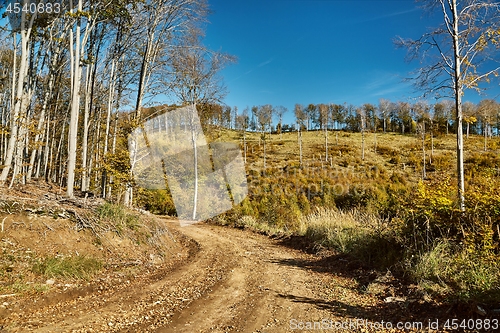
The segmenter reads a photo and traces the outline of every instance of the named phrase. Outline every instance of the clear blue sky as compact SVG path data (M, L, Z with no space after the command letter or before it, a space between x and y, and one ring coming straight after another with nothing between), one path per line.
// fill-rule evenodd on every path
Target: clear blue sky
M247 106L269 104L286 106L289 110L287 121L291 122L294 103L350 103L356 105L367 103L378 104L379 99L412 101L421 94L408 83L402 81L419 63L405 63L406 50L395 48L392 40L397 36L416 38L440 23L441 18L424 13L413 0L394 0L390 1L368 0L350 1L326 0L208 0L213 13L209 18L205 42L210 48L230 53L238 57L238 62L223 71L224 80L229 91L224 103L241 110ZM473 101L478 99L470 94L466 96Z

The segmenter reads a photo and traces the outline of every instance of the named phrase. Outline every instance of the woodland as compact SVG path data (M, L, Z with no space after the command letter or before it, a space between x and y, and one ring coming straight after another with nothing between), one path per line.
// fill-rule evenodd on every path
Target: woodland
M128 148L128 135L144 121L186 105L195 104L208 141L232 141L239 144L246 164L249 195L243 202L224 214L211 219L215 223L253 229L264 233L303 237L317 248L332 248L362 265L393 271L421 285L424 290L438 297L469 302L495 303L500 295L500 192L500 104L492 98L473 103L461 100L465 89L483 89L482 83L498 75L498 68L491 67L491 52L498 50L500 29L497 21L479 20L498 16L498 7L491 7L487 1L470 1L457 12L456 1L429 1L444 13L444 26L418 40L398 39L397 45L408 49L409 61L437 49L437 59L416 73L414 79L419 87L428 92L440 92L442 98L431 104L426 97L413 102L381 99L378 104L296 104L293 110L271 105L232 107L224 104L225 88L219 71L237 60L234 56L206 48L203 44L204 29L210 10L205 0L92 0L60 1L59 12L47 9L6 14L0 31L0 184L4 187L20 187L34 181L45 182L61 189L65 197L98 196L115 203L175 216L175 208L168 189L152 190L139 187L134 181ZM166 95L176 103L157 102ZM22 5L40 1L16 1Z

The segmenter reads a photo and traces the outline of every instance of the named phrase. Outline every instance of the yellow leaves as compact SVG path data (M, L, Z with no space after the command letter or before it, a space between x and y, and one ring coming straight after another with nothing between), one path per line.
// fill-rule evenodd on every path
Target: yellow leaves
M477 42L475 46L475 49L478 51L484 51L484 50L488 45L487 39L485 38L484 34L479 37Z
M417 188L417 192L421 198L425 199L426 195L426 192L425 185L421 179L418 183Z
M484 51L489 45L490 42L493 46L500 47L500 29L490 29L492 28L488 29L479 37L475 46L476 51Z
M421 181L417 184L415 200L411 203L411 207L415 207L416 211L422 213L427 216L432 218L445 212L453 210L455 193L454 188L451 184L449 178L431 184L429 183L425 183Z
M463 121L469 124L472 124L477 122L477 118L474 116L468 116L470 117L465 117L464 116Z
M442 196L437 196L439 197L432 198L431 202L436 206L447 207L451 207L453 203L454 202L450 199Z

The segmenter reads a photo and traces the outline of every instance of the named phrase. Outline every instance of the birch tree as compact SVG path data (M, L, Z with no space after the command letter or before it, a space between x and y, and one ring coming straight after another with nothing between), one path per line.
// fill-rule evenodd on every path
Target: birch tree
M366 109L364 106L357 109L356 112L360 120L360 124L361 138L362 139L361 146L361 157L363 161L365 157L365 141L366 121Z
M285 107L280 105L275 107L275 112L278 117L278 121L279 121L277 128L277 130L279 125L279 129L278 133L280 134L280 140L284 139L283 138L283 118L284 114L288 112L288 109Z
M75 6L72 0L70 0L70 8L72 8L70 15L75 20L74 27L70 25L69 34L70 66L71 80L71 86L72 90L71 97L70 119L68 137L68 154L67 177L67 186L66 195L70 198L74 196L74 189L77 146L78 124L81 94L80 89L82 80L82 71L83 65L82 61L87 41L91 33L97 22L97 17L96 13L90 10L83 12L84 4L83 0L78 0Z
M388 100L383 98L379 100L379 104L378 109L383 122L383 131L385 134L386 130L386 124L388 118L389 120L389 116L391 109L391 105L392 103Z
M298 104L295 104L294 113L295 113L296 121L297 131L299 150L299 159L300 165L301 167L303 163L302 144L302 128L306 126L307 115L302 105Z
M249 126L249 110L247 106L243 111L241 115L237 115L236 118L236 127L242 131L243 131L243 139L244 159L244 163L246 163L247 151L246 136L246 132Z
M482 132L484 140L483 150L486 151L487 149L487 140L488 134L492 133L491 126L494 121L494 119L499 109L499 104L495 101L490 99L486 99L481 101L478 106L478 112L482 125Z
M12 35L14 48L14 58L12 76L13 87L16 86L15 93L13 88L12 96L13 96L11 104L12 110L10 117L10 136L8 142L4 163L4 167L0 176L0 184L4 184L8 177L17 144L20 139L18 136L19 126L19 118L21 114L24 114L25 110L28 106L27 104L28 100L26 83L28 70L29 55L30 53L29 42L37 12L29 16L25 11L21 11L19 28L14 25L11 18L11 24L13 27L13 31ZM19 69L16 76L16 71L17 65L16 61L17 53L17 32L21 37L20 45L21 47L21 55L19 61ZM21 0L22 7L27 4L29 0Z
M453 96L455 103L457 173L457 192L458 206L461 211L465 211L464 185L463 123L462 100L465 89L481 89L480 83L497 75L500 68L495 58L500 40L500 3L487 0L426 0L425 5L428 10L439 10L443 18L443 23L437 28L423 35L418 40L398 38L396 44L408 49L407 60L420 59L425 65L416 72L414 79L417 87L438 97Z
M321 126L324 134L325 146L325 161L328 162L328 133L329 113L329 109L327 105L325 104L321 104L319 105L318 106L319 112L319 116L321 120Z
M270 131L272 120L272 116L274 111L273 107L269 104L258 107L255 109L256 111L255 115L261 132L261 138L263 142L263 165L264 171L266 168L266 131Z

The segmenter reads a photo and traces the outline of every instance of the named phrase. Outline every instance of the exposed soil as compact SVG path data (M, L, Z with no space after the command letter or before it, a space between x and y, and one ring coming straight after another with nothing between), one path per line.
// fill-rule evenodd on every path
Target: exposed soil
M428 332L428 320L444 323L446 319L492 318L437 303L410 286L404 285L389 273L372 271L357 267L344 258L329 252L317 254L306 252L298 239L272 239L249 231L204 224L197 224L181 228L175 220L143 216L156 231L154 241L134 243L129 238L114 236L113 232L103 233L105 242L91 243L95 236L88 228L78 231L73 221L46 216L9 214L6 219L1 239L4 256L11 254L11 273L25 272L25 279L49 287L44 292L32 291L0 295L0 332L280 332L311 331L315 321L319 331L352 332L400 332L405 330L396 328L397 322L423 322L423 329L406 330ZM40 256L58 253L62 255L82 255L77 251L101 258L107 263L102 272L88 281L61 279L49 282L21 267L27 261L15 260L35 253ZM379 329L389 326L388 320L394 329Z

